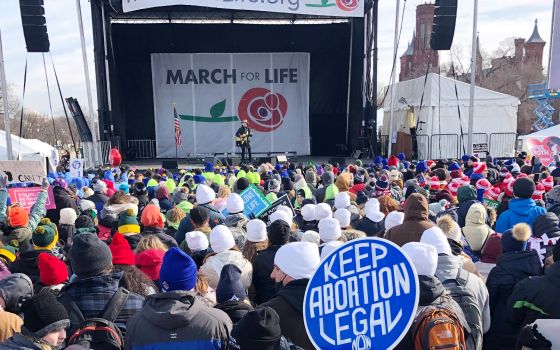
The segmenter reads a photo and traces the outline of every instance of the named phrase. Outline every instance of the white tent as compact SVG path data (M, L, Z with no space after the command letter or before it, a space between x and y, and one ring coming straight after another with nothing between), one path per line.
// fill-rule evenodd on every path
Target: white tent
M542 164L548 165L552 163L556 155L560 155L560 125L555 125L553 126L536 132L531 134L519 136L518 139L523 140L522 149L532 156L538 156Z
M407 113L412 106L417 124L417 128L420 158L439 158L459 156L460 135L464 135L462 140L465 144L467 140L470 94L470 85L450 78L433 73L429 73L426 79L424 76L414 79L397 83L395 97L393 104L394 115L393 124L393 131L410 134ZM474 135L474 143L483 142L490 142L490 153L494 156L500 156L513 155L515 147L515 135L517 128L517 111L520 101L516 97L482 88L476 86L475 91ZM384 119L382 131L382 135L388 135L391 106L390 95L389 91L384 103ZM490 134L511 134L511 145L495 145L493 150ZM451 145L435 142L442 139L444 135L451 135L455 142ZM424 147L419 143L426 142L431 139L432 147ZM429 148L431 154L425 154ZM443 149L450 148L449 153Z
M12 134L11 136L12 142L12 151L13 159L26 160L40 160L45 166L47 160L48 160L52 169L54 169L54 165L52 162L52 156L55 148L46 143L36 139L28 139L20 138ZM0 130L0 160L8 160L8 155L6 143L6 134L4 130Z

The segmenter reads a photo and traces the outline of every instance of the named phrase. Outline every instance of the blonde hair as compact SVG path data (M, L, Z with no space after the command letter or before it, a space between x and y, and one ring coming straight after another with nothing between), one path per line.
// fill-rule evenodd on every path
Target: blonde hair
M186 215L184 211L176 207L171 208L166 214L166 220L171 223L176 223L181 221Z
M229 186L225 185L221 185L219 188L218 194L217 197L220 198L227 198L229 195L231 191Z
M258 253L259 252L267 248L269 244L268 239L264 241L260 242L256 242L246 241L242 249L242 254L249 262L253 263Z
M135 254L137 254L141 252L146 250L153 249L162 251L166 252L168 249L166 245L162 243L162 241L155 235L144 235L140 240L135 250Z

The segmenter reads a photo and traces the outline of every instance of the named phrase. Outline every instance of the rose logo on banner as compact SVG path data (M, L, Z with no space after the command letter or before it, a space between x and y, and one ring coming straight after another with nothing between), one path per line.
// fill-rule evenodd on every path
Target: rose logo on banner
M286 99L280 93L274 93L267 89L263 88L252 88L243 95L239 103L238 113L241 120L248 119L249 128L262 132L269 132L273 131L282 125L284 117L286 116L288 105Z
M313 344L319 349L350 349L354 350L385 349L393 349L407 333L415 317L419 296L419 285L416 270L406 254L395 243L379 238L364 238L351 241L341 246L323 261L311 279L306 290L304 304L304 319L307 332Z
M359 2L358 0L336 0L337 7L344 11L353 11L358 8Z

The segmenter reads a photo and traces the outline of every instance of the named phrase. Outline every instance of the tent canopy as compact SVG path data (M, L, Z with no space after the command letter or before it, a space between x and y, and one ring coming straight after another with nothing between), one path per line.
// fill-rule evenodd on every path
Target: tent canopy
M529 134L520 136L519 135L518 139L538 138L542 138L542 139L546 138L550 136L560 136L560 124Z
M21 138L12 134L11 136L12 142L12 153L13 159L28 160L41 160L45 165L45 160L48 159L50 163L55 148L46 143L36 139L27 139ZM8 160L8 155L6 141L6 134L4 130L0 130L0 160ZM54 163L49 165L54 169Z

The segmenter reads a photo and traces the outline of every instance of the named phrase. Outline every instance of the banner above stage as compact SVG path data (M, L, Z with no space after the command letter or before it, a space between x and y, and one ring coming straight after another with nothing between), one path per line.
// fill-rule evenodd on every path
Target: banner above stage
M250 140L253 153L284 152L295 152L299 155L310 155L309 120L309 53L199 53L195 54L151 54L157 158L188 157L199 154L240 152L235 142L235 134L242 121L246 119L254 137ZM181 142L176 146L173 105L178 113Z
M122 3L123 12L127 12L156 7L179 5L184 5L208 7L228 9L257 11L324 16L351 17L364 17L364 0L212 0L127 0L123 0Z

